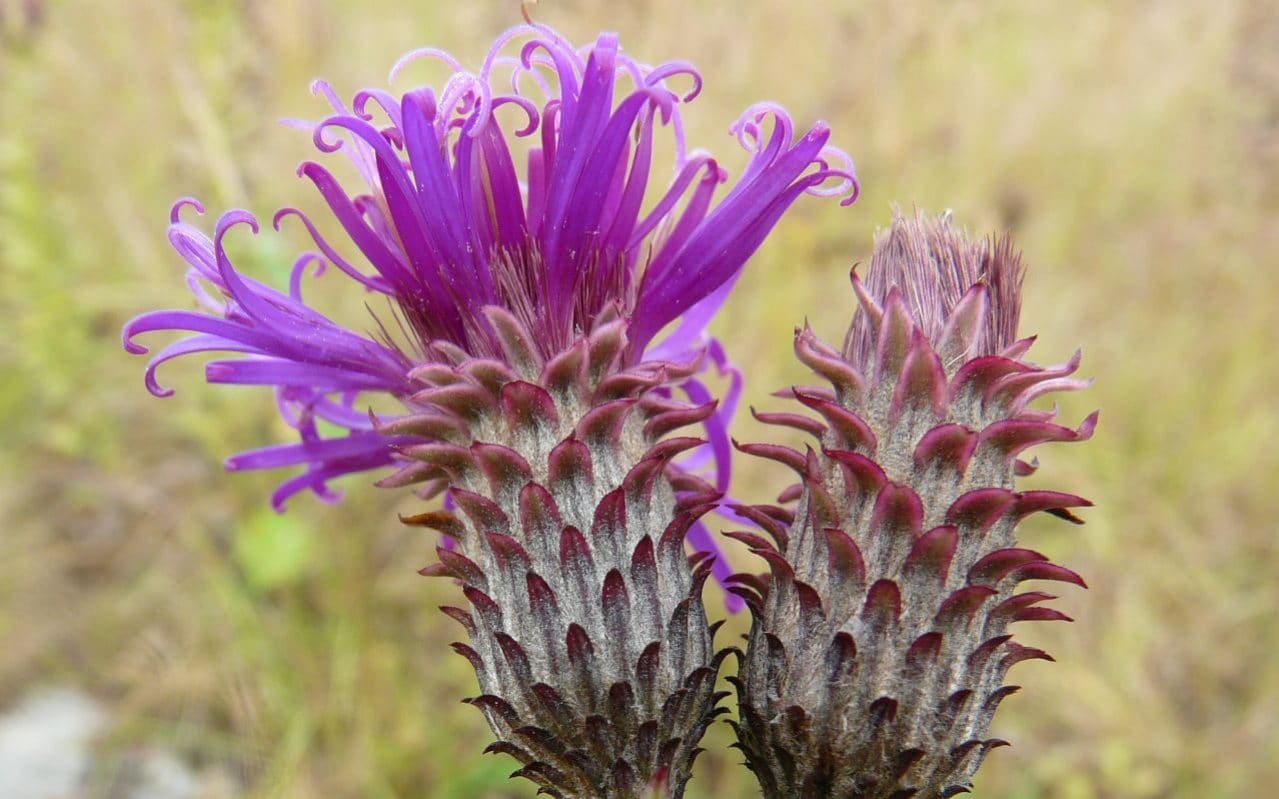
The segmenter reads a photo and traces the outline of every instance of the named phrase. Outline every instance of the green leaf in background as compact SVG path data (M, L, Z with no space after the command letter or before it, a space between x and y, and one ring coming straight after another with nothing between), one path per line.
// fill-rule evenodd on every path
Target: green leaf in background
M447 777L435 788L437 799L471 799L495 795L495 792L510 785L509 775L511 770L509 764L494 758L476 759L472 764Z
M234 543L234 557L252 588L265 591L295 584L305 575L311 562L314 543L311 531L304 529L300 517L263 510L253 515L245 525L237 531Z

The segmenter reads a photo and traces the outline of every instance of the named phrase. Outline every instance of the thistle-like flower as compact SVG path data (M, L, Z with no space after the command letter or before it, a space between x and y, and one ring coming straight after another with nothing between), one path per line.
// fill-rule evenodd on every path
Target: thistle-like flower
M727 480L726 414L697 376L709 365L731 368L705 329L746 260L794 200L803 192L855 199L856 181L846 155L828 146L829 131L820 123L798 138L785 111L768 103L751 107L732 129L752 154L743 176L717 204L713 195L726 176L710 155L686 152L678 107L699 93L702 78L686 63L646 67L622 55L612 34L581 50L543 26L524 26L502 35L474 75L435 48L410 53L391 74L418 58L440 59L456 71L438 94L425 87L396 98L381 90L360 91L349 110L320 82L336 113L312 128L319 150L346 152L369 188L351 198L326 168L307 162L298 171L313 183L372 272L344 256L296 209L284 209L274 218L299 217L319 250L298 258L287 294L239 274L222 244L232 227L258 224L243 210L223 215L211 240L173 214L169 238L191 267L189 282L206 312L166 311L143 315L125 326L125 347L142 353L132 337L154 329L197 332L156 355L147 370L148 386L159 395L155 367L170 358L200 351L230 351L250 357L209 363L209 382L273 385L282 414L303 440L234 456L230 468L307 467L277 490L276 504L304 489L329 497L328 481L343 474L395 465L384 486L417 485L423 497L445 492L459 513L427 512L405 520L443 531L451 542L425 572L459 579L472 610L445 609L467 629L472 643L456 645L478 672L481 694L473 699L500 740L491 748L512 754L547 794L565 797L631 797L656 786L681 796L703 731L715 714L717 662L700 595L714 558L684 552ZM332 264L368 291L388 298L386 312L374 310L371 336L346 329L302 302L301 279L312 264ZM664 124L674 133L675 173L667 191L647 203L657 129ZM503 106L515 106L524 122L510 139L494 113ZM521 180L511 144L538 133ZM392 397L402 412L375 414L368 409L373 394ZM715 464L714 485L696 474L698 460ZM669 434L698 424L711 440ZM681 76L693 86L682 98L667 86ZM495 93L498 72L510 75L511 93ZM319 421L348 433L324 438ZM374 105L388 118L383 127L372 124Z
M1086 440L1094 430L1095 413L1075 429L1054 424L1053 413L1030 408L1030 401L1049 392L1082 388L1087 382L1072 378L1079 356L1061 366L1040 368L1022 359L1033 339L1015 340L1023 269L1009 239L970 242L945 219L898 218L877 243L866 283L852 277L859 305L841 352L823 343L807 328L797 332L796 354L831 386L787 392L815 414L758 414L764 420L815 435L820 446L806 454L775 445L742 445L743 450L786 463L801 479L781 500L799 499L794 513L772 505L742 509L772 536L733 533L769 563L768 578L743 575L736 589L752 607L753 624L739 679L739 744L769 799L944 797L965 791L988 750L1005 742L985 736L996 706L1017 688L1003 684L1007 670L1018 661L1049 656L1013 642L1007 629L1013 621L1066 619L1041 603L1054 597L1038 591L1014 593L1025 580L1054 580L1083 585L1079 575L1016 543L1013 528L1027 514L1044 510L1076 522L1068 508L1090 504L1080 497L1052 491L1015 491L1013 479L1034 469L1018 455L1039 442Z

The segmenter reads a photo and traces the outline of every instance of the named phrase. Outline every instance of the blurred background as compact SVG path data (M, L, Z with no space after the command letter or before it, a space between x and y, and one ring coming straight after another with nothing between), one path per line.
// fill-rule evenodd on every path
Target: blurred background
M1087 445L1042 449L1035 482L1095 499L1083 528L1046 518L1025 525L1023 541L1086 575L1091 591L1068 590L1060 605L1077 623L1030 625L1019 634L1058 657L1013 672L1025 691L1004 705L992 731L1015 745L994 753L976 782L976 796L1013 799L1260 797L1279 781L1279 84L1279 4L1265 0L788 3L782 0L544 0L532 13L581 43L610 28L640 60L688 59L703 68L705 92L686 112L691 141L742 165L726 126L755 99L779 100L804 124L824 117L856 161L865 191L852 209L805 197L754 259L717 327L749 372L748 402L775 408L770 391L804 378L789 353L792 326L807 316L825 337L838 338L852 310L846 276L895 204L952 212L971 231L1012 229L1029 265L1022 330L1041 334L1033 356L1054 363L1081 346L1094 389L1062 400L1067 421L1101 407L1099 435ZM199 363L175 363L161 377L178 395L157 401L142 387L142 362L119 349L120 324L140 311L191 303L163 231L172 199L195 194L214 210L240 205L262 215L315 194L292 170L312 153L308 137L276 123L282 117L320 118L327 106L306 91L311 77L327 76L345 98L362 86L382 86L393 59L417 45L441 45L475 67L495 34L520 20L515 0L394 2L387 0L0 0L0 642L0 786L23 745L84 772L61 797L531 797L530 785L505 781L513 761L478 754L489 737L480 714L456 701L475 690L470 666L446 650L459 631L434 608L455 598L453 586L414 574L433 558L434 539L395 520L413 501L354 477L335 508L301 496L280 516L266 502L279 474L224 474L224 455L288 437L265 392L204 386ZM754 784L720 724L709 735L689 797L755 797ZM246 244L246 269L279 282L303 240L289 227ZM775 476L744 463L739 495L764 502Z

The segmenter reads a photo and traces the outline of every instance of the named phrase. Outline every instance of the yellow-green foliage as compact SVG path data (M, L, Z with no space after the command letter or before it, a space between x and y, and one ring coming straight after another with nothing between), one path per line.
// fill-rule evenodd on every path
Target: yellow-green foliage
M688 116L692 143L731 153L726 126L754 98L781 100L802 121L824 116L859 164L865 194L851 210L805 198L754 260L719 327L750 371L749 401L774 408L769 391L805 377L789 356L790 329L807 315L822 334L837 337L852 307L845 277L895 203L953 212L971 230L1012 228L1030 263L1023 331L1039 331L1038 358L1062 360L1079 344L1096 387L1063 403L1067 420L1101 406L1102 426L1091 444L1040 451L1042 484L1095 499L1083 529L1048 520L1026 525L1024 541L1085 574L1093 590L1068 592L1062 604L1079 622L1023 631L1060 661L1017 668L1025 693L1004 705L994 731L1016 745L995 753L976 784L980 797L1258 797L1279 785L1279 399L1279 10L1265 0L927 2L798 2L746 0L545 0L532 11L581 42L609 27L642 59L687 58L705 69L706 89ZM156 739L228 772L259 797L508 797L532 792L503 778L513 763L479 754L487 735L479 714L456 701L474 689L470 669L445 646L460 632L433 608L458 599L450 584L417 577L435 542L395 521L413 502L354 480L336 508L302 497L278 519L265 505L275 475L222 473L222 456L288 436L264 391L205 387L197 363L174 364L161 376L179 395L156 401L141 386L141 361L120 351L116 331L135 312L189 303L163 228L172 198L194 193L215 209L241 204L263 215L286 203L316 204L292 167L312 153L306 137L275 123L281 116L318 117L325 106L305 92L311 76L329 76L343 94L380 82L397 54L419 44L443 45L474 65L493 34L518 20L517 2L410 2L335 0L46 0L43 20L23 23L16 0L0 1L0 237L1 413L0 706L39 684L80 682L119 709L104 754ZM710 736L692 796L751 797L754 789L721 724ZM278 280L300 240L294 231L240 245L256 273ZM744 464L742 495L760 501L774 473Z

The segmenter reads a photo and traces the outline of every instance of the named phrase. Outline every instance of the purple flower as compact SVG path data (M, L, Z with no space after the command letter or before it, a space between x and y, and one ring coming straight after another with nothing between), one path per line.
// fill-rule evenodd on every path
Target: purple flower
M356 194L344 189L326 167L307 161L297 171L315 185L350 242L330 243L301 211L285 207L272 222L298 217L318 250L298 257L286 293L239 273L227 255L224 239L238 225L258 232L258 221L246 211L229 211L218 220L211 239L180 217L185 205L204 213L197 200L180 200L172 210L169 240L190 267L187 281L201 309L144 313L124 326L124 346L134 354L148 351L133 339L150 331L177 330L194 333L155 354L146 370L146 385L158 397L173 393L156 382L156 368L165 361L196 352L235 353L246 357L208 362L205 378L212 383L274 386L281 416L299 432L300 442L244 452L227 460L230 470L304 466L306 471L282 483L272 499L277 508L302 489L333 500L328 482L337 476L392 465L396 449L421 438L390 433L396 414L373 418L367 409L377 394L393 397L411 417L424 409L414 398L427 386L419 376L432 364L455 363L462 357L501 359L506 352L487 309L501 308L526 329L542 361L563 351L614 313L628 324L621 369L652 361L687 361L708 350L722 372L738 377L705 330L742 267L789 206L803 193L856 199L857 185L849 157L828 145L829 131L820 123L798 137L784 109L764 102L748 109L731 130L752 155L742 176L719 198L714 197L727 176L710 155L686 149L679 108L700 93L701 75L682 61L647 67L620 53L616 36L603 34L592 47L576 48L546 26L519 26L500 36L474 74L443 51L428 48L409 53L394 66L392 79L414 59L441 60L454 72L439 91L423 86L396 97L378 88L357 92L349 109L322 80L312 87L331 102L335 114L310 127L318 150L346 154L366 185ZM386 302L370 301L369 333L348 329L305 304L302 279L331 265ZM726 418L736 400L732 395L706 424L710 444L691 456L712 463L722 488L727 476ZM647 190L655 175L655 139L665 132L673 141L673 178L656 196ZM696 377L686 377L681 389L695 402L710 394ZM345 430L338 436L322 435L320 422ZM672 80L690 84L682 95L670 88ZM509 77L509 92L495 87Z
M446 608L471 641L454 646L474 667L481 692L473 698L498 739L489 749L517 758L523 775L551 796L682 796L705 729L719 713L715 679L726 651L716 651L701 596L706 579L729 572L700 521L727 489L729 446L726 429L742 380L706 327L746 260L800 193L856 196L856 181L846 155L828 147L824 125L796 137L787 114L771 104L754 106L732 129L752 154L742 178L716 203L715 193L727 177L710 155L686 152L678 109L701 89L698 73L680 62L649 69L621 55L611 34L579 51L548 29L529 25L501 36L475 75L438 50L412 52L391 73L418 57L443 60L455 73L438 93L423 87L396 98L378 89L357 93L349 112L321 82L337 113L311 128L319 150L347 154L368 187L354 198L318 163L301 165L362 258L347 258L297 209L283 209L273 221L296 215L319 249L297 259L287 294L240 275L227 258L224 237L236 225L258 226L246 211L225 213L210 240L179 219L186 200L175 205L169 238L191 266L190 286L205 310L148 313L125 326L126 348L138 333L172 328L196 333L154 356L146 377L155 394L157 364L186 353L223 350L248 356L207 364L209 382L275 386L282 416L301 434L301 442L235 455L231 468L307 467L276 491L276 504L304 488L326 497L328 481L339 475L395 464L384 486L420 485L424 497L446 489L452 512L426 511L404 521L437 529L452 543L424 573L457 579L470 609ZM300 285L307 270L329 264L389 302L372 304L371 335L348 330L304 304ZM658 128L674 134L674 176L664 192L648 198ZM710 367L730 381L722 405L699 377ZM366 408L379 394L392 396L403 411L376 417ZM512 137L496 115L505 105L517 115ZM493 92L498 72L511 77L511 94ZM666 85L675 78L692 82L683 98ZM527 141L522 173L511 146ZM348 431L324 438L320 421ZM708 440L676 433L699 425ZM387 118L382 128L372 123L374 106Z

